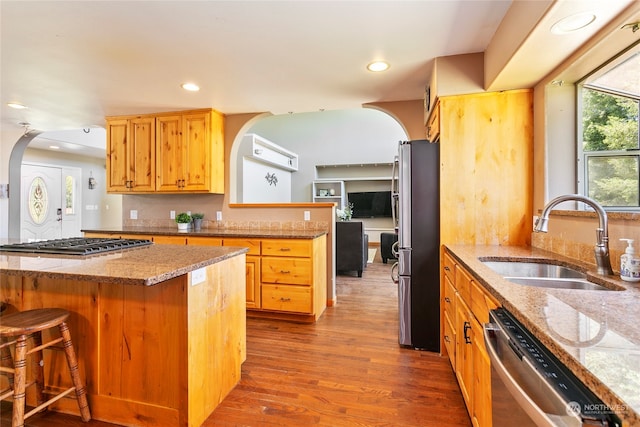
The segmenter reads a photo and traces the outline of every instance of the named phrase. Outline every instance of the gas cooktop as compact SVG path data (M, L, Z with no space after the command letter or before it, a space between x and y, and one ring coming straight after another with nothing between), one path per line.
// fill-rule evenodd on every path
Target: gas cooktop
M94 254L142 246L151 245L152 241L144 239L97 238L67 238L61 239L24 243L0 245L0 251L45 254L89 255Z

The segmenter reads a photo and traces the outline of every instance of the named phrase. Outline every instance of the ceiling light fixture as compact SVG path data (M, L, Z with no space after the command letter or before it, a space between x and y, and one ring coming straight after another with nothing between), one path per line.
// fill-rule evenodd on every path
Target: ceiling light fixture
M586 27L592 23L596 20L596 16L592 13L587 12L585 13L580 13L568 16L560 20L554 24L551 28L551 33L558 35L562 35L571 33Z
M10 102L6 104L8 106L15 109L24 109L28 108L24 105L16 102Z
M367 67L368 70L374 72L379 72L386 71L390 66L387 62L383 61L376 61L368 64Z
M61 148L60 147L55 145L50 145L49 148L53 150L57 150Z
M191 83L187 82L189 83L184 83L180 86L187 91L196 92L200 90L199 86L194 83Z

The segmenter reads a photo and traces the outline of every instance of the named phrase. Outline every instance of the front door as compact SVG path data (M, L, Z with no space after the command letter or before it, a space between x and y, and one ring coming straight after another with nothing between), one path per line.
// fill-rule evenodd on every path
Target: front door
M22 163L22 180L21 231L20 236L22 241L47 240L80 236L80 204L78 186L81 174L78 168L66 168L44 165Z

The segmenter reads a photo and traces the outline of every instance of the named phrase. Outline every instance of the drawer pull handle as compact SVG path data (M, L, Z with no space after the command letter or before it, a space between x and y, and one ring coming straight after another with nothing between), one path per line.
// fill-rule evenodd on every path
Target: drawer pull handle
M450 271L450 269L447 265L446 267L445 265L444 270L449 271Z
M280 273L283 274L289 274L292 272L288 270L281 270Z
M284 248L280 248L280 251L286 252L291 251L291 248L283 247Z
M446 303L450 303L451 301L449 297L445 297L444 299Z
M282 302L287 302L291 301L291 298L287 298L281 297L280 300Z
M448 343L450 343L450 341L451 341L449 336L447 335L444 336L444 341Z

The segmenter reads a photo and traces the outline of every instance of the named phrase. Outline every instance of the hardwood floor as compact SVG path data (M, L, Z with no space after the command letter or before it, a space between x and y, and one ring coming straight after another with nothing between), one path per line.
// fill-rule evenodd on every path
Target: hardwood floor
M432 353L400 348L397 343L397 303L396 288L389 278L391 265L375 262L367 267L362 277L337 276L338 305L328 308L316 324L310 325L260 319L247 319L247 361L243 364L241 381L203 425L204 427L227 426L439 426L455 427L471 425L463 400L448 359ZM85 424L75 417L47 413L27 422L28 426L41 427L74 426L109 427L113 424L94 421ZM2 406L2 427L10 426L10 408Z

